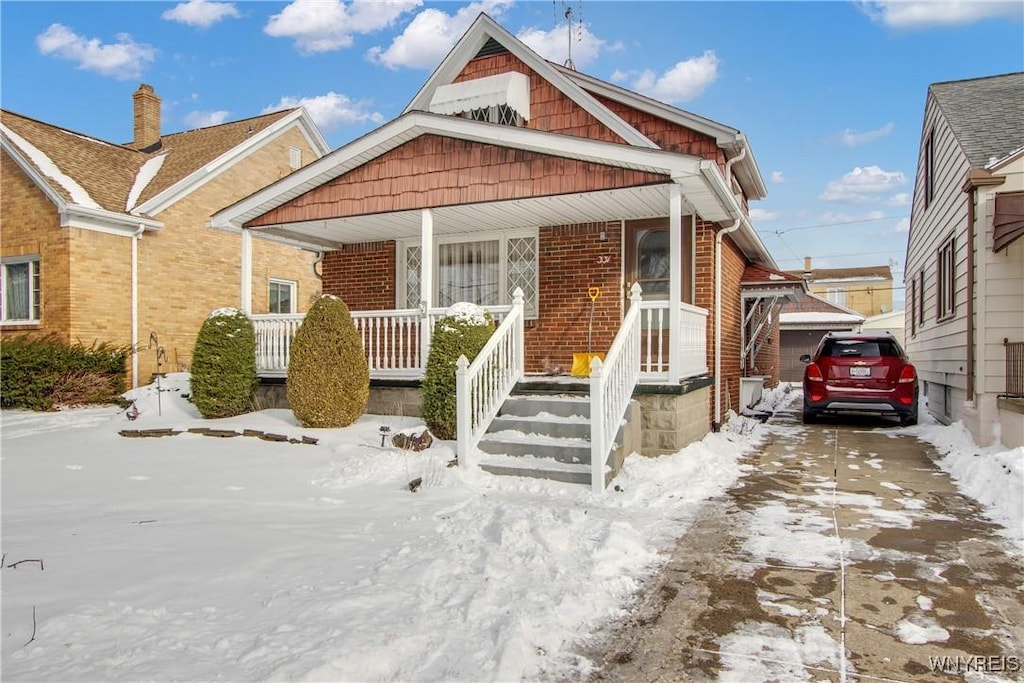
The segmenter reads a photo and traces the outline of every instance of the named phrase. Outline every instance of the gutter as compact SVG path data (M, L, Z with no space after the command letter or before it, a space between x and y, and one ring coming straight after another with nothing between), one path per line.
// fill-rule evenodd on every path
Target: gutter
M140 224L131 237L131 337L132 359L132 389L138 388L139 384L138 375L139 371L138 352L139 338L138 334L139 318L138 312L139 306L138 279L138 248L140 239L146 228L144 224Z

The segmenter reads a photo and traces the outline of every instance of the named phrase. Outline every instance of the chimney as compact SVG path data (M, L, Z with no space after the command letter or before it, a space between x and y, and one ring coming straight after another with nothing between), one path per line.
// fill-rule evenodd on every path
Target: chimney
M804 258L804 271L803 276L806 281L811 281L812 277L812 258L808 256Z
M138 90L133 93L134 115L134 138L131 147L142 150L153 146L160 142L161 128L161 99L155 93L151 85L141 83Z

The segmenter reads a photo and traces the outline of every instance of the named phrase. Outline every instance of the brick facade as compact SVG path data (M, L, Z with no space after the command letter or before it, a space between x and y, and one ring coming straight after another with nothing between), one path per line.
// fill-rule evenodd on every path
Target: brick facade
M392 241L351 245L346 245L343 249L326 253L322 263L323 287L324 293L340 297L352 311L396 309L396 244ZM397 308L406 308L400 302Z
M317 156L296 127L260 147L154 217L165 225L161 231L145 233L139 241L138 285L139 299L139 380L144 384L156 369L156 352L146 347L151 332L155 332L167 356L164 372L188 369L197 332L210 311L219 307L240 307L241 243L237 234L206 227L211 214L290 173L290 147L300 148L304 160L313 160ZM131 237L72 228L60 228L56 207L5 153L3 158L0 254L6 256L40 253L41 324L33 326L4 326L3 336L24 332L53 333L62 339L84 343L103 342L126 346L131 344ZM253 313L268 313L269 277L297 282L297 311L307 311L310 299L321 292L321 283L313 273L314 254L266 240L253 239Z

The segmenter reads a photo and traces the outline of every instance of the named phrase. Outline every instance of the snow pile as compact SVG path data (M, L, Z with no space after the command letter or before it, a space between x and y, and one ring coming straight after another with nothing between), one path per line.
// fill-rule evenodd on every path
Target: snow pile
M446 317L466 324L472 326L479 326L488 324L488 322L485 309L476 304L468 302L458 302L453 305L447 310Z

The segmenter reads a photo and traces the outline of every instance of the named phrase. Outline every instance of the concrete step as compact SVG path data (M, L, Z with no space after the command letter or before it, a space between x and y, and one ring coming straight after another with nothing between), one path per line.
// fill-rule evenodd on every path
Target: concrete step
M550 437L579 439L584 440L589 439L591 426L588 419L580 417L559 418L546 413L534 416L500 415L493 420L488 431L493 432L514 431L526 434L539 434Z
M495 475L504 476L517 476L556 481L573 484L590 485L591 481L590 469L588 465L570 464L546 458L538 458L530 456L520 457L501 455L490 455L486 454L481 456L480 463L481 469Z
M485 453L518 457L532 456L538 458L546 458L569 464L590 465L590 440L552 437L540 434L505 431L503 432L487 432L478 444L478 448Z
M518 416L531 417L545 414L563 418L578 417L589 419L590 409L589 397L585 396L553 395L521 395L513 394L505 402L499 411L499 415L506 416Z

